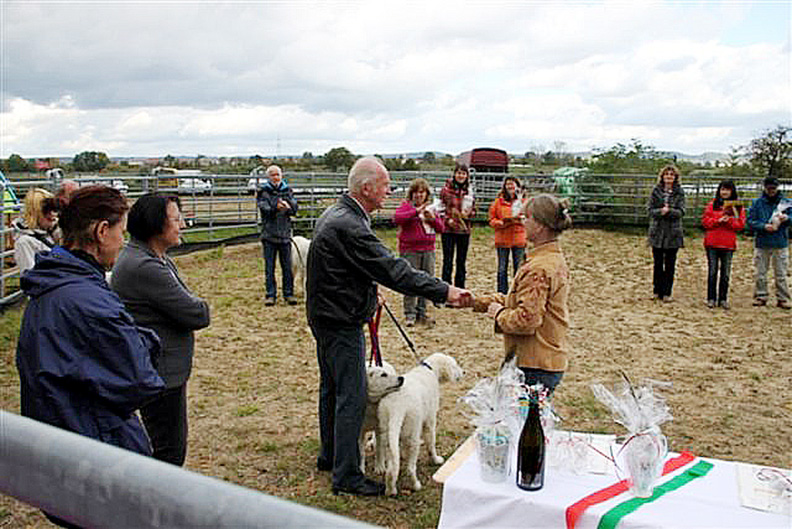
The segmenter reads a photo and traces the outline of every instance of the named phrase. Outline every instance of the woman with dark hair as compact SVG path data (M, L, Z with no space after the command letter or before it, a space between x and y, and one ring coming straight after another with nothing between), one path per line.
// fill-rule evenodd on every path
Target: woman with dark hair
M159 351L159 341L152 331L138 327L117 296L108 288L104 272L112 267L124 242L123 235L127 219L127 202L120 191L101 185L80 188L61 212L60 223L64 239L63 245L41 254L36 265L21 278L21 289L31 297L20 328L16 360L20 378L22 415L120 447L146 455L151 455L150 441L134 412L160 393L165 386L152 364L152 359Z
M560 234L573 225L568 212L568 200L559 200L552 195L540 194L528 200L523 210L526 238L534 245L517 271L507 295L501 293L477 296L474 302L474 312L484 312L495 321L495 332L503 334L506 360L516 357L516 364L524 373L526 383L530 385L540 383L552 393L560 381L567 367L570 347L567 334L570 324L568 302L570 285L569 270L559 242Z
M672 294L674 279L676 258L679 248L684 246L682 219L685 213L685 195L680 183L680 173L674 165L670 164L663 167L658 176L658 181L651 194L647 208L650 224L648 235L648 241L652 249L654 265L653 272L653 299L668 302L673 301Z
M181 231L184 223L181 213L181 204L178 197L146 193L137 200L129 213L128 230L131 236L130 241L121 253L112 274L111 285L138 324L153 329L161 340L161 354L157 362L157 370L166 384L166 390L155 399L141 408L142 419L151 438L154 458L181 466L185 462L188 435L186 386L191 371L194 349L194 331L208 326L210 322L209 306L206 301L192 294L180 277L176 265L167 254L167 250L179 244Z
M507 176L504 180L501 190L497 198L491 205L489 211L489 224L493 228L495 245L497 252L497 291L503 294L507 293L509 285L508 274L509 254L512 258L513 274L516 272L523 258L526 244L525 228L523 223L522 210L523 202L520 194L521 186L519 179L513 176Z
M400 256L404 258L416 269L424 271L433 277L435 273L435 248L436 232L442 233L443 227L443 221L432 206L430 185L424 178L417 178L410 183L406 199L395 212L393 216L393 221L399 228L398 240ZM417 323L423 324L429 327L434 326L434 321L427 316L427 307L426 298L404 295L404 312L407 326L413 326Z
M734 182L730 180L723 180L716 189L715 197L707 206L702 217L702 224L705 230L704 244L707 256L708 268L707 306L713 309L716 305L729 310L728 295L732 257L736 248L736 233L744 229L746 222L746 214L745 209L738 201L738 195ZM720 271L720 280L717 279Z
M454 276L454 286L464 289L466 277L466 260L471 232L471 218L475 216L475 199L470 184L470 178L468 166L457 162L452 178L448 179L440 194L440 199L445 213L444 218L445 227L441 237L443 253L442 278L446 283L451 283L452 272L456 253L456 272Z

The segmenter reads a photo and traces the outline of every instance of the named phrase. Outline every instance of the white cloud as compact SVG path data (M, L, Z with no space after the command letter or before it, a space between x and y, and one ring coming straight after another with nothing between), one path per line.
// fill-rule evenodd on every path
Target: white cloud
M639 138L662 149L721 150L746 142L759 130L792 121L789 27L789 7L773 18L762 5L761 31L747 35L757 8L753 4L652 2L550 3L539 2L487 4L431 1L424 3L383 2L301 3L109 3L103 4L3 3L2 110L0 117L0 156L72 155L77 145L118 155L155 155L164 153L247 154L280 148L284 154L344 145L359 153L440 150L458 152L483 143L520 153L535 145L564 141L571 151ZM787 42L765 35L787 35Z

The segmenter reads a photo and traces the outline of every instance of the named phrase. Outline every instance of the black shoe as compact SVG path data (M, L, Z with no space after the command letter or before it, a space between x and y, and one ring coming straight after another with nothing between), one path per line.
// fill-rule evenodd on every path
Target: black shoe
M385 486L383 483L377 482L368 478L364 478L364 481L360 484L354 487L334 486L332 488L333 495L338 495L339 493L343 493L364 496L380 496L385 494Z
M290 296L291 297L286 297L285 300L287 304L293 306L298 304L298 302L295 298Z
M320 471L332 471L333 466L331 462L326 461L325 459L319 458L317 460L317 469Z

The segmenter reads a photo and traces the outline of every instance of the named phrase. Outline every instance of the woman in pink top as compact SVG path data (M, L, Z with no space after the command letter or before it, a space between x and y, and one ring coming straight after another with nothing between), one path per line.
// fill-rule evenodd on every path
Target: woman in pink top
M422 178L417 178L411 182L406 199L395 212L393 218L394 223L400 228L398 238L400 256L404 258L415 268L434 276L435 262L435 245L436 233L443 231L443 221L431 205L431 190L427 181ZM404 300L404 312L407 326L413 326L416 322L432 326L435 322L426 315L426 298L405 295Z

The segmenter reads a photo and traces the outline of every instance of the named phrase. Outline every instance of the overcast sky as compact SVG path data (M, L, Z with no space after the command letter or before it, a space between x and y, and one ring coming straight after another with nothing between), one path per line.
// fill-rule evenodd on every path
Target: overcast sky
M439 151L455 154L473 147L492 146L517 154L530 150L578 151L638 140L657 149L696 154L712 150L726 153L778 124L792 125L792 9L790 1L608 2L513 1L473 2L345 2L253 1L235 2L97 1L45 2L0 0L1 76L0 157L72 156L86 150L106 152L109 156L252 155L320 154L341 145L358 154Z

